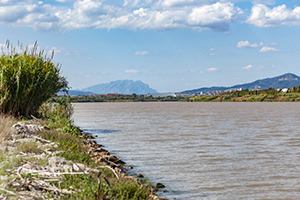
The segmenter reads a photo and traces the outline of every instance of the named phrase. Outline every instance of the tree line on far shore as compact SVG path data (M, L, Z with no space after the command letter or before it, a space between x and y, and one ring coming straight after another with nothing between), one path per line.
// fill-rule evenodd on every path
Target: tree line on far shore
M87 95L75 96L71 96L70 98L72 102L149 102L168 101L186 101L186 98L179 96L156 97L150 96L138 95L134 94L130 95L115 94L113 95ZM65 98L66 96L62 97L56 97L59 98Z

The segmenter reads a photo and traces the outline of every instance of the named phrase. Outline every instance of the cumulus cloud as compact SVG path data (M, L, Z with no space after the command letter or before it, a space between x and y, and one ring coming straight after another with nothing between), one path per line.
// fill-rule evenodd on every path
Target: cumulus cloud
M22 1L14 1L0 0L0 25L17 26L22 26L31 27L36 30L50 31L61 31L88 28L103 28L110 29L117 28L133 30L139 29L144 30L157 30L192 29L200 31L205 29L216 31L228 31L232 23L243 13L241 9L232 3L224 2L217 2L209 0L148 0L125 0L123 5L119 6L115 4L109 4L114 0L73 0L73 7L68 7L69 4L51 4L51 1L26 0ZM63 3L72 0L55 0ZM182 6L175 6L180 4Z
M214 51L218 49L215 48L210 48L209 51Z
M273 47L262 47L262 49L258 52L274 52L279 51L279 50Z
M254 67L251 65L249 65L241 68L244 70L248 70Z
M134 69L129 69L131 70L125 70L125 73L139 73L139 71Z
M217 71L217 68L208 68L207 71L214 72L212 71Z
M147 55L152 54L150 52L146 51L139 51L135 52L135 55L139 55L144 56L142 55Z
M288 8L287 8L285 4L272 8L272 9L263 4L257 4L252 7L251 14L247 20L246 21L247 23L252 24L259 27L273 27L285 25L292 26L299 26L300 24L300 7L296 6L293 10Z
M236 19L238 15L243 13L241 9L237 7L236 6L235 8L233 3L222 3L218 2L212 5L206 5L192 9L192 13L190 13L188 20L189 24L192 25L200 26L201 28L208 27L213 30L218 31L227 31L232 21Z
M250 42L246 40L247 41L242 41L238 42L237 47L238 48L255 48L263 45L263 43L262 42L258 44L256 43L251 44Z

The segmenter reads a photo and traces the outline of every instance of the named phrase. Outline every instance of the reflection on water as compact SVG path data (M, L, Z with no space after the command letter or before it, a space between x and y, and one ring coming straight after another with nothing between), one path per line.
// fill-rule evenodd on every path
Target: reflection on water
M161 182L165 184L170 192L160 195L169 198L186 199L297 199L300 195L300 135L299 131L300 111L299 103L181 103L175 102L169 103L75 103L74 123L88 132L98 135L96 142L105 145L108 150L117 154L129 165L134 166L133 173L144 173L154 182Z

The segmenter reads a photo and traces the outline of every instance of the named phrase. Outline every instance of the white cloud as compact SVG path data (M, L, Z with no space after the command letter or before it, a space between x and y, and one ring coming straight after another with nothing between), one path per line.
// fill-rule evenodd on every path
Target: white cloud
M242 41L238 42L237 47L238 48L255 48L263 45L263 43L262 42L258 44L256 43L251 44L250 42L246 40L247 41Z
M300 7L296 6L293 10L286 7L286 5L284 4L280 6L274 7L272 9L263 4L257 4L252 7L251 14L247 20L246 21L247 23L252 24L259 27L275 27L284 25L293 26L300 26Z
M262 49L258 52L274 52L279 51L279 50L273 47L262 47Z
M125 70L125 73L139 73L139 71L134 69L129 69L131 70Z
M212 71L210 72L214 71L217 71L217 68L208 68L207 71Z
M238 19L242 12L241 8L235 7L233 3L219 2L208 0L155 0L125 0L122 6L115 4L109 4L109 0L74 0L73 7L68 7L70 4L50 4L51 1L26 0L22 1L14 1L0 0L2 4L0 4L0 25L30 27L35 30L44 31L50 30L53 31L62 31L87 28L103 28L110 29L117 28L133 30L139 29L144 30L157 30L188 29L193 29L199 31L206 29L216 31L228 31L232 22ZM55 0L61 2L67 2L72 0ZM180 6L170 7L170 6L181 4Z
M242 67L243 70L248 70L254 67L251 65L249 65L245 67Z
M198 26L203 29L203 28L207 27L209 29L217 31L225 31L229 30L229 26L231 22L237 19L238 15L243 13L241 9L237 7L236 6L235 8L233 3L223 3L217 2L217 3L210 5L206 5L199 7L194 8L192 9L192 13L189 14L188 23L191 25Z
M0 0L1 5L2 4L5 4L9 2L11 0Z
M215 48L210 48L209 51L214 51L218 49Z
M147 55L152 54L150 52L146 51L139 51L135 52L135 55L139 55L144 56L142 55Z

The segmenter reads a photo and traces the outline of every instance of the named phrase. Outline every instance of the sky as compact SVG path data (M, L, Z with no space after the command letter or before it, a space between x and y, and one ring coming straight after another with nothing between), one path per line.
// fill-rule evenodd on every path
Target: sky
M30 46L37 41L39 48L43 49L51 56L51 50L56 51L53 62L60 63L62 75L66 77L72 89L82 89L97 84L118 80L140 80L159 92L176 92L210 86L231 86L237 84L250 82L260 79L277 76L287 73L293 73L300 76L300 0L158 0L26 0L22 1L12 0L0 0L0 46L3 47L8 39L15 46L21 43Z

